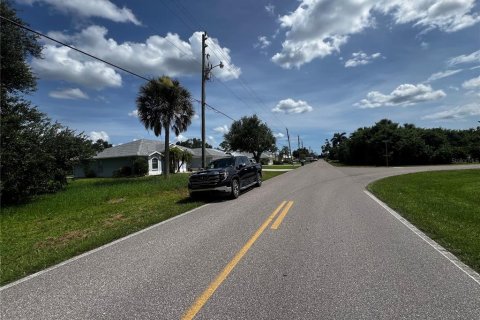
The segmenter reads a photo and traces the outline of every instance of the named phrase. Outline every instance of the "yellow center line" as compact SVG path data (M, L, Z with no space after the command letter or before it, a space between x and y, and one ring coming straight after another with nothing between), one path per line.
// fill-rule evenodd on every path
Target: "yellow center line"
M292 207L293 203L293 201L289 201L287 205L285 207L282 212L278 217L274 223L272 224L271 229L277 230L280 225L291 207Z
M204 292L196 299L194 303L187 311L182 318L184 320L193 319L221 284L228 276L230 273L254 243L268 226L285 204L287 201L283 201L260 227L241 249L214 280Z

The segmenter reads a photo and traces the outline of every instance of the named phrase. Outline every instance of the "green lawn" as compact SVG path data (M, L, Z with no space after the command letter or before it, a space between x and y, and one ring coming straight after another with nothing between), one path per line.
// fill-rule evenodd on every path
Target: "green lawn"
M466 170L427 172L403 175L386 178L372 183L368 187L375 195L436 241L458 257L462 261L480 273L480 169Z
M295 169L299 167L301 165L297 164L291 165L286 164L288 165L263 165L262 168L265 169Z
M2 208L0 216L0 228L1 232L0 243L1 250L0 255L1 266L0 283L4 284L40 270L139 230L199 206L209 200L191 201L188 195L187 184L188 174L174 174L167 181L162 177L124 178L114 179L110 178L82 179L70 182L66 190L53 194L40 196L27 204ZM263 180L267 180L284 172L264 172Z
M262 175L263 180L267 180L274 177L282 174L288 171L264 171L263 170Z

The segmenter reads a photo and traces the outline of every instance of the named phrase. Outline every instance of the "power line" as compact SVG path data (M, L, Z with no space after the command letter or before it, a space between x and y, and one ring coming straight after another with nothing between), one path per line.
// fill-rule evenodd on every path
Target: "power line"
M91 54L60 41L35 30L4 17L0 15L0 18L21 28L33 33L50 40L61 45L83 54L94 59L102 62L113 67L123 71L127 73L142 79L148 81L152 80L117 65L95 56ZM221 114L230 119L234 121L236 120L216 108L208 104L206 104L209 108L219 114ZM199 102L199 99L192 98L192 100Z
M93 55L60 41L44 34L34 30L28 27L11 20L2 16L0 16L0 18L8 22L26 30L55 42L71 49L81 53L92 58L114 67L123 71L130 74L145 80L149 81L152 79L149 79L131 71L112 63L97 57Z

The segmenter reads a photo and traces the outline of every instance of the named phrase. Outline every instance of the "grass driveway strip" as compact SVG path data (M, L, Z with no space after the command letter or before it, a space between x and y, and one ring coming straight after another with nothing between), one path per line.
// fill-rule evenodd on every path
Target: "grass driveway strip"
M37 197L27 204L2 208L0 216L0 259L1 263L0 284L5 284L46 268L82 253L93 249L202 205L207 201L191 201L187 191L188 174L174 174L167 180L160 176L136 178L106 178L82 179L71 182L64 191ZM263 179L267 180L284 172L265 172Z
M369 190L417 227L468 265L478 272L480 271L480 169L427 172L409 174L391 177L374 182L368 186Z

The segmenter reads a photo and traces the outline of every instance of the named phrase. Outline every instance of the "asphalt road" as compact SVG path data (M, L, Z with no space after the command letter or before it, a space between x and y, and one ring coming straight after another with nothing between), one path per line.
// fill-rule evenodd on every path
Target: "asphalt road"
M429 168L336 168L319 161L269 180L261 187L246 192L237 200L212 203L123 240L1 290L1 319L179 319L193 307L196 319L480 319L480 285L394 217L364 192L366 183L385 176L433 169ZM283 201L293 201L290 210L276 210ZM284 217L277 229L270 228L280 216Z

